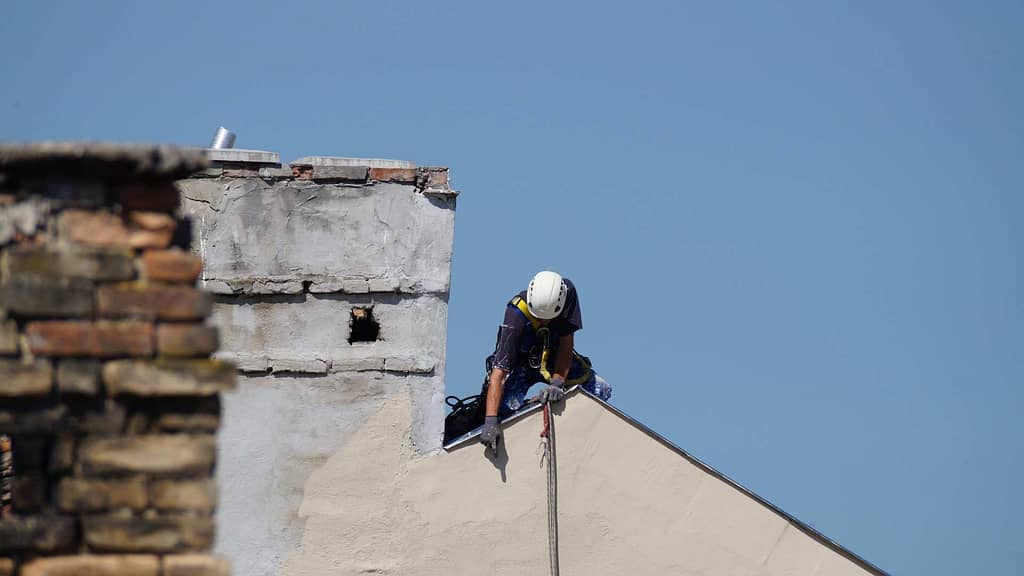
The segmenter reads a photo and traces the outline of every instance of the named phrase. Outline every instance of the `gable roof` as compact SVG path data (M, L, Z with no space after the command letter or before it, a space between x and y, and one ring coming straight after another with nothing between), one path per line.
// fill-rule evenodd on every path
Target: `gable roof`
M815 541L840 555L869 573L884 576L888 573L780 508L678 446L619 409L577 386L567 391L566 400L573 401L574 395L595 402L606 411L614 415L633 428L703 471L724 483L732 489L767 509ZM539 420L542 406L538 404L533 404L502 421L503 429L528 420ZM479 428L454 440L443 446L446 451L451 452L477 443L480 432Z

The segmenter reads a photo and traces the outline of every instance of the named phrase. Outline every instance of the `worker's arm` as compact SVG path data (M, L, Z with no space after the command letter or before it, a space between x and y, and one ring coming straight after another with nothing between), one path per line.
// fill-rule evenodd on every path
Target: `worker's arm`
M555 364L555 369L551 377L560 376L563 382L567 379L568 372L571 366L572 354L574 347L574 337L572 333L559 337L559 344Z
M505 370L497 367L493 367L490 372L486 402L486 416L497 416L499 411L500 404L503 392L503 386L506 374Z

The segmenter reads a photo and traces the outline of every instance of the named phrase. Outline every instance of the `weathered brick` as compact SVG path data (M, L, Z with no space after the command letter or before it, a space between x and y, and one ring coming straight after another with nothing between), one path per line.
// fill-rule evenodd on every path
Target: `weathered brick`
M127 221L131 225L144 230L159 231L172 231L176 229L177 225L175 218L167 214L157 212L143 211L132 211L127 213Z
M211 548L214 535L214 524L211 518L202 516L180 517L129 518L109 516L88 516L83 519L83 534L86 545L92 550L100 552L155 552L160 553L180 551L202 551Z
M0 320L0 355L15 355L19 353L19 335L16 322L12 320Z
M56 495L57 506L64 512L96 512L122 508L137 510L145 509L147 505L147 491L145 481L141 478L112 479L70 478L64 478L59 484Z
M376 181L383 182L412 183L416 182L417 170L414 168L370 168L369 178Z
M120 284L122 285L102 286L97 290L97 313L103 317L131 317L147 319L176 320L200 320L209 315L212 309L212 298L210 294L189 286L165 285Z
M163 576L230 576L230 562L223 558L198 554L184 554L180 555L168 555L163 557Z
M215 414L197 413L192 414L163 414L157 417L153 423L154 431L172 433L176 432L209 433L214 433L218 430L220 422L219 415Z
M63 429L67 413L67 405L51 405L32 409L13 409L4 407L0 408L0 432L12 434L35 435L52 435ZM24 451L20 450L16 453L20 455Z
M101 358L123 356L151 356L154 350L154 332L153 325L145 322L114 322L51 321L29 323L26 328L29 348L34 354L46 356L84 356Z
M38 359L31 363L26 363L19 359L13 358L0 358L0 397L6 396L11 397L15 396L44 395L49 394L52 388L53 373L51 363L45 360Z
M176 480L158 480L153 482L150 488L150 497L151 505L159 510L170 511L189 511L210 512L215 509L217 500L217 488L216 483L213 479L190 480Z
M5 273L11 275L29 274L50 277L75 277L99 281L132 280L135 275L135 270L133 254L130 250L111 248L83 246L70 246L58 248L51 246L20 246L11 248L8 252L5 264Z
M232 364L214 360L161 359L151 361L116 360L105 364L103 370L103 380L109 393L113 395L128 394L143 396L173 396L177 395L198 396L214 395L233 388L235 384L235 370Z
M172 213L177 209L180 203L179 191L173 183L167 182L158 182L156 183L137 183L127 184L117 187L114 191L115 197L124 209Z
M126 408L115 400L108 398L98 403L74 404L67 416L67 427L70 431L78 434L99 435L108 435L121 434L124 430L127 414Z
M149 281L156 281L194 283L202 273L202 261L200 257L180 250L146 250L143 255L142 261L144 274Z
M0 553L6 553L14 551L32 551L49 553L68 548L75 543L75 529L74 520L69 517L50 515L34 515L32 516L8 516L0 517Z
M19 473L15 475L13 486L13 509L20 513L36 513L41 511L47 503L47 479L40 473L33 473L23 474Z
M418 171L417 186L421 188L447 188L449 183L448 168L442 167L421 167L416 170Z
M175 229L144 229L117 215L107 212L96 212L77 210L68 210L61 215L59 227L62 236L72 241L87 245L128 247L133 248L165 248L171 244Z
M57 379L58 389L62 394L95 395L99 393L101 362L97 360L74 358L60 360L57 370Z
M197 436L177 435L147 435L132 437L85 439L79 449L79 459L84 475L126 474L178 475L187 474L209 474L215 460L215 437L206 435Z
M79 555L75 556L49 557L32 560L24 564L21 569L21 576L158 576L160 572L160 562L158 556L132 555Z
M219 336L217 328L200 324L159 324L156 329L157 353L162 356L191 357L210 355L219 348Z
M54 278L28 274L8 277L0 287L0 308L4 308L10 313L22 316L37 317L87 317L92 314L94 304L93 285L90 281L79 278Z
M0 558L0 576L15 576L15 567L13 559L9 558Z
M70 434L62 433L55 439L49 456L48 471L52 474L64 474L70 472L74 463L75 452L76 448L76 438Z

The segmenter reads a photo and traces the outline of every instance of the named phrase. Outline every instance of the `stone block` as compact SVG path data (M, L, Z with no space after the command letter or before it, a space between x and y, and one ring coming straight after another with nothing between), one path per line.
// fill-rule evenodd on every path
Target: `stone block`
M175 480L155 480L150 487L150 498L151 506L162 511L186 511L211 512L215 509L217 501L217 488L216 483L213 479L190 480L173 479Z
M157 556L135 555L78 555L42 558L38 558L25 563L21 569L20 576L160 576L160 561Z
M266 372L270 370L270 362L268 358L264 356L239 355L221 350L215 354L215 358L220 360L229 362L235 365L238 371L243 372Z
M16 474L13 485L13 508L15 512L23 513L38 513L47 505L47 479L40 473L30 473L28 474Z
M120 284L121 285L101 286L97 291L97 314L103 317L172 320L199 320L205 318L212 309L212 296L205 292L188 286L166 285Z
M20 409L0 408L0 432L11 434L34 435L52 435L63 429L68 410L65 405L52 405L45 407L30 409ZM21 449L16 453L21 455Z
M32 317L89 317L93 312L93 283L82 278L56 278L25 274L6 278L0 288L0 307L5 308L10 314Z
M127 394L142 396L210 396L234 388L236 375L235 367L231 364L214 360L158 359L153 361L117 360L106 363L103 368L103 380L108 393L112 395Z
M76 535L74 519L69 517L50 515L34 515L30 516L8 516L0 517L0 553L7 553L15 551L28 551L49 553L70 548L75 544Z
M154 183L136 183L126 184L115 188L114 193L116 200L126 210L135 210L172 213L178 208L180 201L178 190L172 182L156 182Z
M319 374L326 374L328 369L326 361L318 359L271 359L270 364L272 371L276 373L296 373Z
M369 174L369 167L365 166L313 166L312 179L316 181L336 181L367 182Z
M216 457L216 444L214 436L204 435L193 436L183 435L146 435L131 437L109 438L86 438L79 447L79 462L85 475L134 474L169 475L197 474L209 475Z
M351 294L364 294L370 292L369 282L365 279L361 278L347 278L342 280L341 286L343 292Z
M154 330L152 324L141 322L114 322L51 321L47 322L32 322L27 325L26 332L29 347L33 354L47 356L84 356L101 358L123 356L151 356L154 350Z
M70 434L64 433L57 436L53 443L49 456L48 471L52 474L62 475L70 472L73 467L76 449L76 440L74 436Z
M332 360L331 369L332 372L356 371L383 371L385 366L385 359L382 357L369 357L365 358L337 358Z
M129 225L136 227L143 230L158 231L174 231L177 226L177 222L175 218L170 215L164 213L148 211L131 211L127 213L126 219Z
M16 322L12 320L0 320L0 355L17 355L19 352L19 335Z
M175 229L150 229L142 228L122 217L108 212L97 212L78 210L68 210L60 215L59 228L62 237L82 245L111 246L133 248L165 248L171 244Z
M301 294L306 290L302 280L290 278L261 278L259 279L254 279L249 286L243 288L243 292L249 294Z
M291 167L261 167L258 173L260 178L268 180L277 180L290 179L294 176Z
M5 274L14 276L27 274L48 277L73 277L99 281L119 281L130 280L135 277L134 254L127 249L81 246L56 247L50 246L19 246L9 249L5 263Z
M49 394L52 388L53 372L50 362L39 358L30 364L15 358L0 358L0 397L11 397Z
M211 518L200 516L178 517L149 517L87 516L82 521L84 540L89 549L98 552L147 552L164 553L180 551L203 551L212 548L214 534L214 523Z
M120 434L124 431L125 423L127 419L127 412L124 406L112 399L105 399L97 405L93 404L85 406L74 406L67 415L67 428L71 431L78 434L101 435L111 435Z
M341 292L343 289L343 280L338 278L320 278L310 282L309 291L311 293L330 293Z
M230 576L230 562L225 559L207 555L195 554L183 554L181 555L168 555L163 557L163 576Z
M151 281L160 281L176 283L193 283L200 277L203 267L201 258L193 254L179 250L146 250L142 258L142 267L145 277Z
M216 433L220 424L220 417L216 414L197 413L181 414L174 413L159 415L153 423L154 431L169 433Z
M86 395L97 395L100 391L100 376L101 362L97 360L74 358L67 358L59 361L57 369L57 380L58 390L63 394Z
M414 168L370 168L369 179L377 181L384 182L407 183L411 184L416 182L417 176L417 170Z
M217 328L201 324L159 324L156 329L157 354L163 356L186 357L208 356L219 348L219 336Z
M389 292L396 292L399 288L399 283L397 279L389 278L371 278L369 281L369 290L374 293Z
M56 500L58 508L65 512L96 512L124 508L135 510L144 510L147 505L147 494L146 483L142 477L122 479L64 478L57 487Z

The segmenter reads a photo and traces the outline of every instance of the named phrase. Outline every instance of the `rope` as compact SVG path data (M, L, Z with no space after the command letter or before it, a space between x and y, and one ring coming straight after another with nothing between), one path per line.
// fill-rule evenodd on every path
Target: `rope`
M551 576L559 576L558 536L557 511L557 473L555 447L555 433L554 424L551 414L549 404L545 403L543 408L544 426L540 435L544 443L544 453L547 469L547 497L549 560Z

